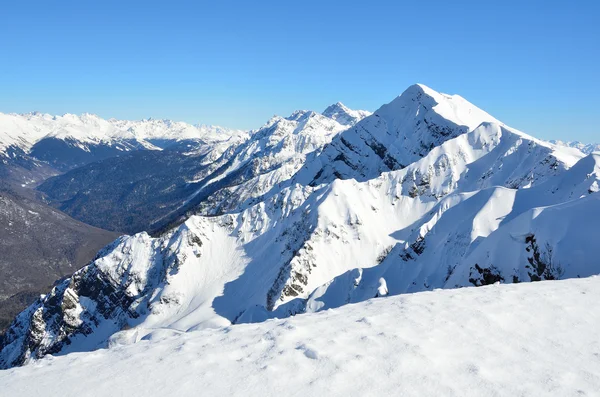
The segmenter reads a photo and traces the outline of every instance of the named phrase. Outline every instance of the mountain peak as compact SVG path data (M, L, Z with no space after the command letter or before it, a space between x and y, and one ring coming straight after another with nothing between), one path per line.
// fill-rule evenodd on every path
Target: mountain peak
M430 87L420 83L416 83L406 88L402 94L396 98L403 98L403 100L408 100L419 101L424 104L433 100L437 103L449 100L456 102L460 102L464 105L470 106L474 106L459 95L442 93L435 90Z
M428 86L421 84L413 84L391 102L383 106L374 113L393 119L398 117L398 115L404 115L410 109L418 114L425 110L433 110L437 115L458 125L466 126L468 130L475 128L484 121L502 123L486 112L471 103L459 95L452 95L438 92ZM400 116L401 119L407 116Z
M353 125L364 118L370 115L372 113L362 110L353 110L344 105L343 103L339 101L327 107L322 113L324 116L332 119L343 125Z
M341 102L337 102L327 107L322 113L323 115L327 117L331 117L333 115L338 114L341 112L347 113L353 111L347 107Z
M438 92L427 86L423 84L419 83L416 83L411 85L404 91L407 92L418 92L430 94L438 94Z
M438 92L423 84L418 83L410 86L403 91L397 98L404 101L408 100L425 102L433 100L436 102L440 102L437 99L443 96L448 96ZM426 99L422 99L425 97Z

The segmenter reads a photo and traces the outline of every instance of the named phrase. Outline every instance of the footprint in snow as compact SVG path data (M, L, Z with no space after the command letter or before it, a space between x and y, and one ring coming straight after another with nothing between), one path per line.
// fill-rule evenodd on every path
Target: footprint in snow
M310 348L309 348L303 344L303 345L298 346L296 349L298 350L302 350L304 355L308 358L311 359L315 360L319 359L319 355L318 352Z

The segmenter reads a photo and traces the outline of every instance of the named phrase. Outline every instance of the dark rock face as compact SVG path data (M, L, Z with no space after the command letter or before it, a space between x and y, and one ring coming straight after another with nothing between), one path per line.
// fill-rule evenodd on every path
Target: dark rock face
M53 289L49 295L39 299L15 319L8 330L0 339L0 368L8 368L22 364L31 358L40 358L47 354L55 354L71 343L71 339L80 335L89 335L105 320L111 321L116 329L120 327L127 317L132 315L126 310L132 301L96 268L85 268L73 277L62 282ZM95 311L80 307L81 297L86 297L95 301L94 305ZM50 339L46 338L49 334L53 335Z
M0 338L0 369L21 365L31 358L40 358L47 354L55 354L71 343L71 340L79 335L89 335L103 322L108 320L114 329L119 329L128 317L135 317L136 313L131 313L127 310L133 299L125 293L124 288L95 266L87 266L74 274L72 277L61 282L47 295L40 298L15 318L8 331ZM108 253L115 247L115 243L98 254Z
M475 264L470 273L469 282L475 286L482 286L489 285L493 284L497 282L504 282L504 279L497 268L493 266L493 265L487 268L483 268L476 264Z
M528 264L526 265L527 271L531 281L552 280L560 279L563 275L564 271L560 263L555 263L553 256L553 247L547 243L544 247L540 247L534 234L532 234L525 237L526 252L531 255L527 257Z

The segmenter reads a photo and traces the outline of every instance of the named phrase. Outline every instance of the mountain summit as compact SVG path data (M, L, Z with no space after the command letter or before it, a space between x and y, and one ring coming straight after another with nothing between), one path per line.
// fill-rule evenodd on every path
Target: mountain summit
M496 119L459 96L441 94L423 85L417 84L408 88L399 96L389 103L382 106L371 115L345 131L337 135L318 157L306 163L302 171L298 176L300 183L318 184L331 181L335 178L365 180L375 177L383 172L400 169L426 155L431 149L476 127L483 122L491 122L500 123Z
M332 105L331 105L325 109L322 113L325 116L337 121L340 124L348 126L356 124L357 122L370 115L372 113L367 111L361 110L352 110L340 102L338 102Z

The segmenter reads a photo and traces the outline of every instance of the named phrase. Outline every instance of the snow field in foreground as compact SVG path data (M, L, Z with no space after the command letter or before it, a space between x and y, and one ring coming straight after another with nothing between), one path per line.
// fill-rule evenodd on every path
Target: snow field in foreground
M136 344L115 346L110 349L45 358L26 366L0 372L0 396L165 396L210 395L313 396L328 395L351 396L389 395L420 396L595 396L600 391L600 311L596 308L600 295L600 277L583 279L444 290L373 299L362 303L286 319L185 333L155 332Z

